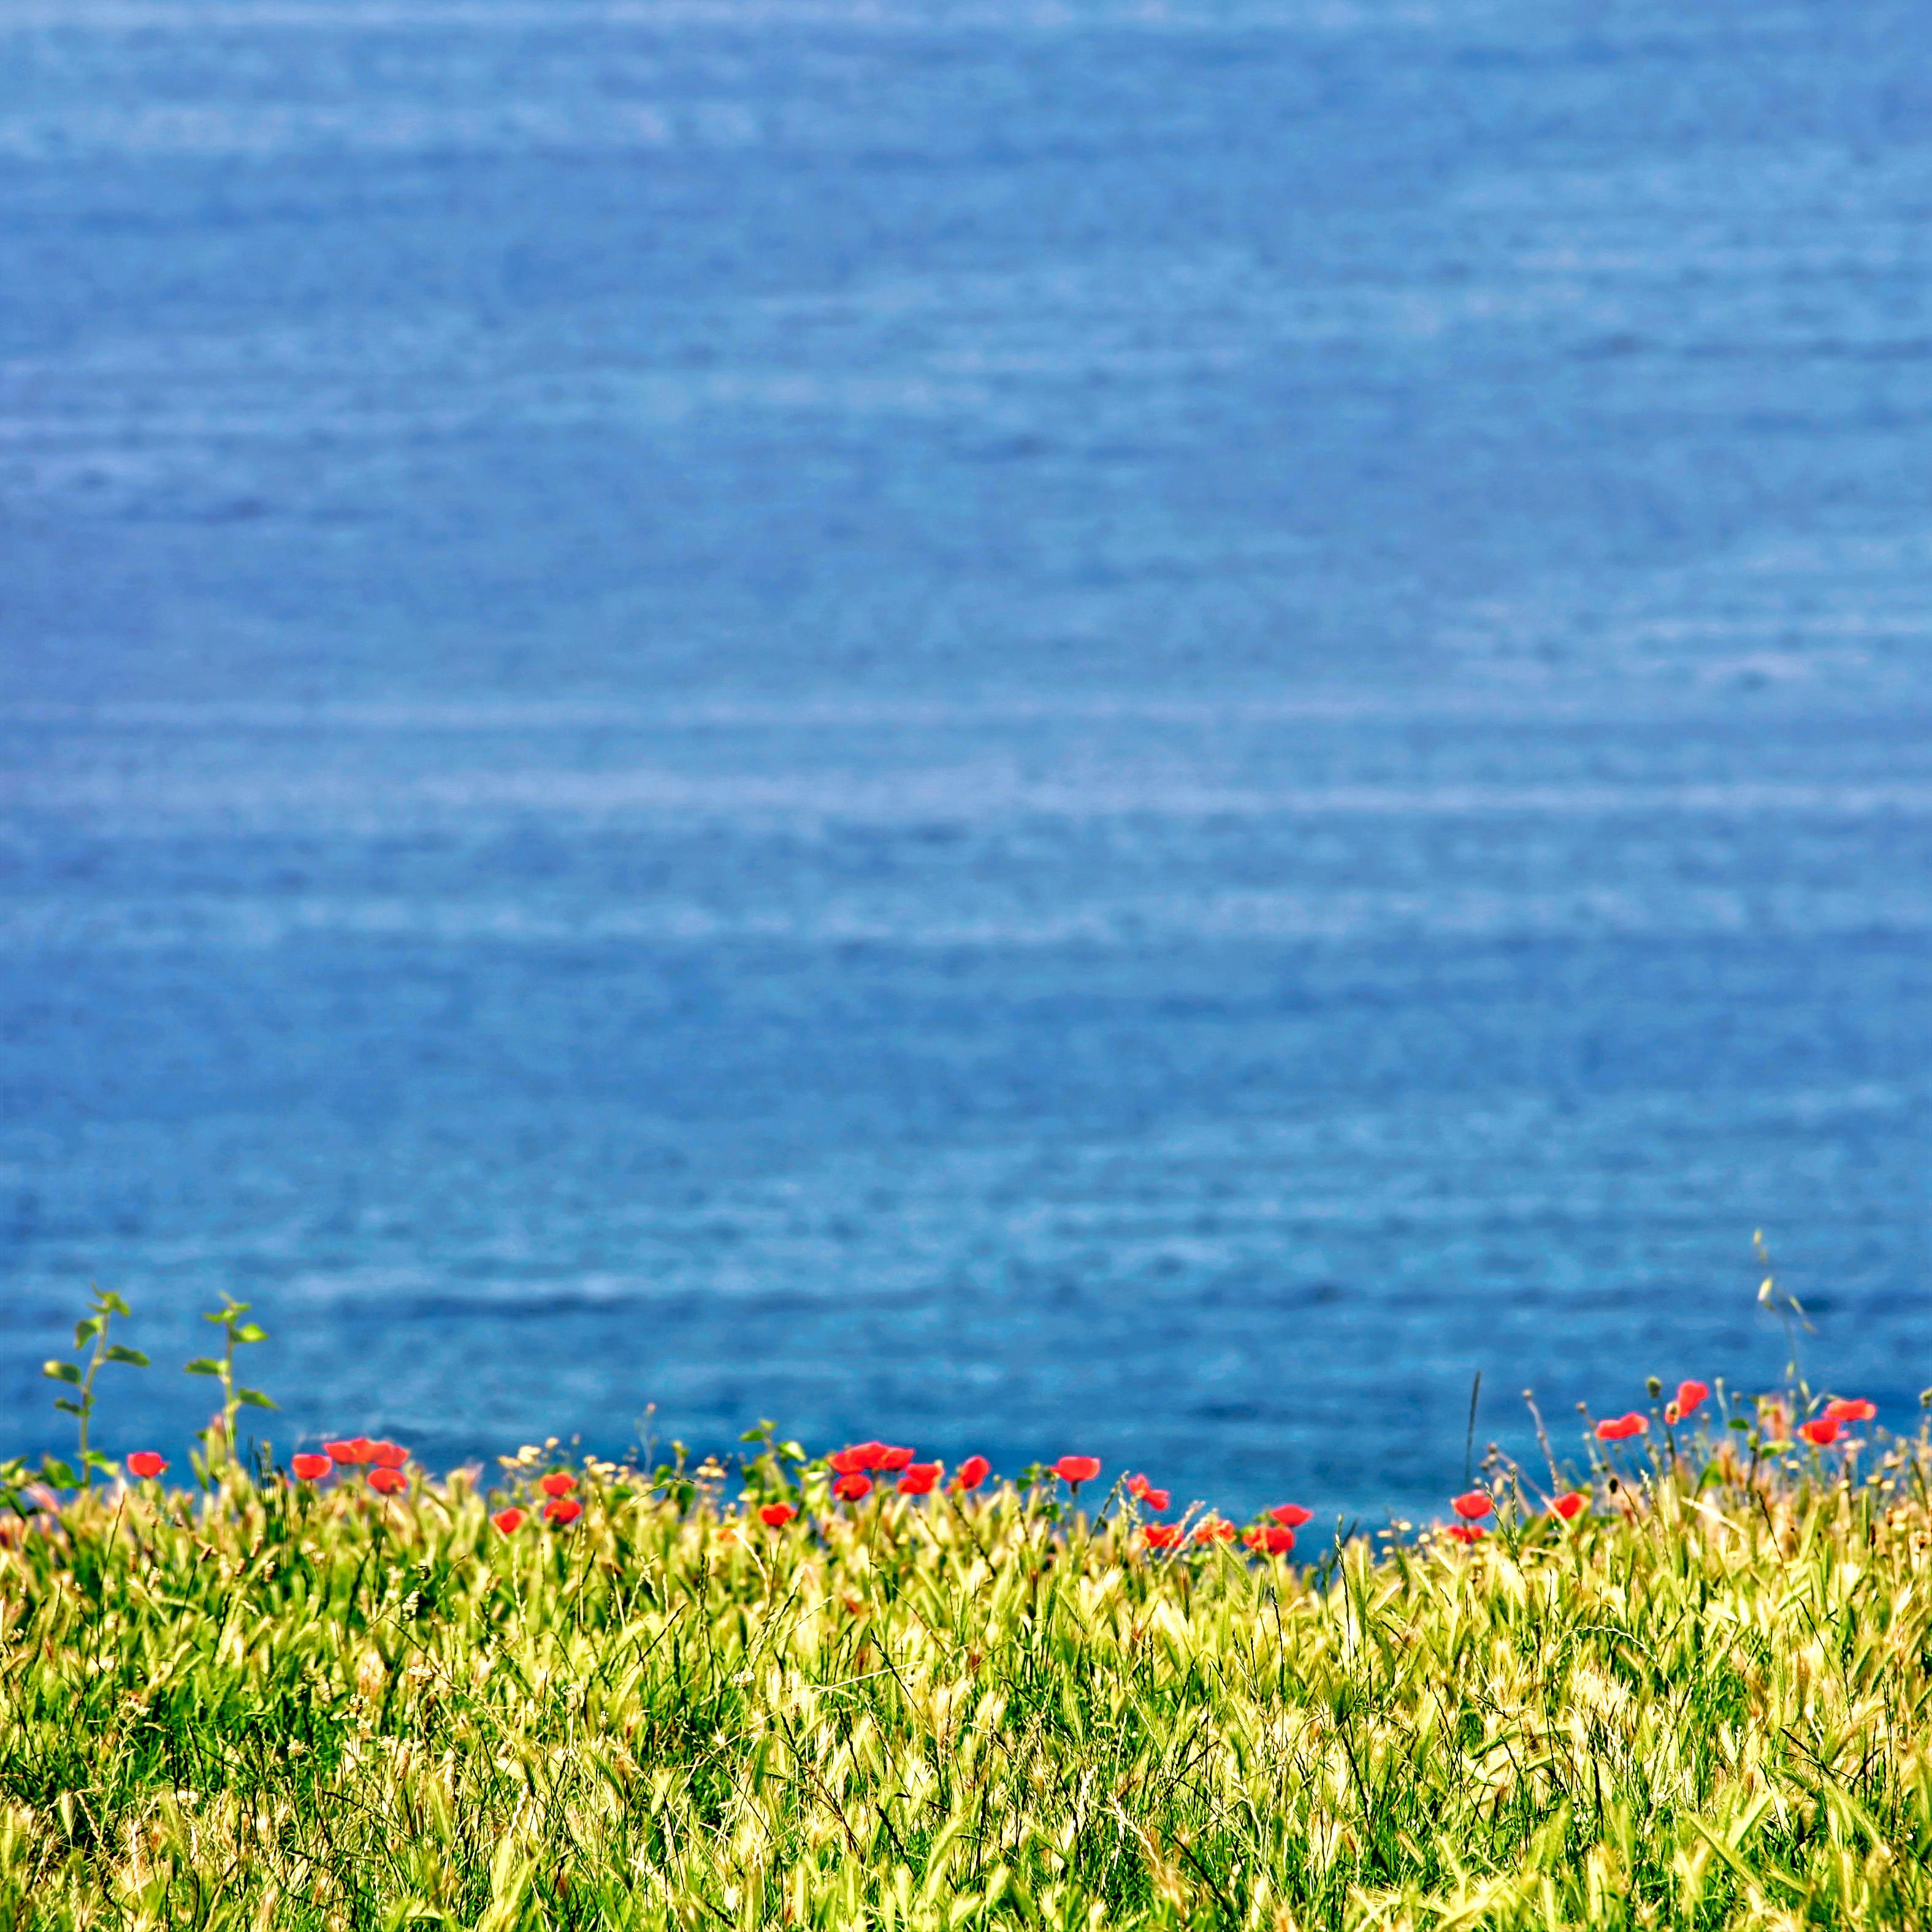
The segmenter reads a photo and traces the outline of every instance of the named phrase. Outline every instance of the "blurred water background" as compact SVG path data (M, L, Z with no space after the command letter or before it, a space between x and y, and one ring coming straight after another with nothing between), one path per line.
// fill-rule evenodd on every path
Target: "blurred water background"
M821 1446L861 1433L1018 1463L1078 1448L1237 1504L1286 1496L1377 1519L1460 1484L1471 1376L1484 1376L1480 1432L1523 1444L1517 1390L1623 1408L1647 1373L1774 1376L1783 1342L1754 1306L1756 1227L1814 1316L1807 1366L1906 1424L1932 1370L1927 1185L1932 864L1931 26L1918 6L1468 0L0 0L0 1390L12 1448L56 1442L38 1370L93 1279L136 1303L135 1332L171 1370L219 1290L257 1304L279 1448L347 1429L397 1435L439 1466L552 1435L724 1445L760 1414ZM106 1387L106 1447L181 1446L210 1389L160 1370Z

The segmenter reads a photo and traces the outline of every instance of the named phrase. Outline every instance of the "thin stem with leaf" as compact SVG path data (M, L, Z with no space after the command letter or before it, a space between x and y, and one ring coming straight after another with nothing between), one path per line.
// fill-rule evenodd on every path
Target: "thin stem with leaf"
M130 1306L119 1294L95 1290L88 1315L76 1324L74 1346L76 1354L93 1345L84 1363L52 1358L44 1364L43 1375L74 1391L56 1398L56 1409L76 1419L77 1454L74 1466L51 1456L44 1459L40 1479L55 1487L88 1489L96 1469L109 1476L116 1473L115 1465L91 1446L90 1426L94 1403L94 1383L101 1367L108 1362L146 1367L149 1358L140 1351L108 1341L109 1324L112 1317L130 1318Z
M205 1312L202 1319L223 1329L224 1338L224 1352L220 1358L198 1357L184 1365L188 1373L212 1376L220 1380L224 1395L220 1424L212 1424L202 1437L208 1448L208 1462L233 1461L237 1414L241 1406L273 1409L277 1405L261 1390L236 1384L234 1375L234 1358L236 1348L266 1341L266 1332L246 1318L250 1304L236 1301L224 1292L221 1310ZM218 1449L214 1440L218 1428L220 1441Z

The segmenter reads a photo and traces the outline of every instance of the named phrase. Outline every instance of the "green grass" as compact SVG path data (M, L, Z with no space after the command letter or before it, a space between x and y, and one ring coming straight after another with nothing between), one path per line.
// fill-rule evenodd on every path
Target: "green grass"
M758 1457L740 1477L660 1480L601 1465L582 1472L583 1520L502 1534L462 1474L385 1502L352 1480L322 1492L230 1466L200 1491L93 1490L0 1548L0 1928L1084 1927L1916 1926L1932 1924L1932 1621L1925 1439L1895 1443L1860 1466L1791 1454L1752 1457L1726 1436L1637 1463L1572 1526L1503 1508L1484 1544L1357 1540L1300 1568L1219 1546L1152 1558L1120 1501L1099 1529L1047 1489L830 1504L824 1468ZM743 1509L786 1484L806 1511L775 1532Z

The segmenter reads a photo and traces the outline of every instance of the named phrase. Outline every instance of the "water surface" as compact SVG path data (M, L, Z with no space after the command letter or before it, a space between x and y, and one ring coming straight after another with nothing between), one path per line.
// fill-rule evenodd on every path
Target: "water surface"
M864 5L319 0L16 0L0 14L0 1375L13 1442L46 1442L38 1370L91 1279L127 1293L158 1357L199 1352L194 1313L225 1288L259 1305L281 1447L348 1427L399 1435L440 1464L554 1434L722 1444L761 1414L817 1442L874 1432L1003 1463L1083 1448L1238 1504L1294 1494L1328 1513L1420 1508L1461 1478L1470 1378L1484 1374L1482 1430L1522 1444L1516 1390L1623 1408L1646 1374L1774 1374L1784 1343L1755 1309L1756 1227L1814 1314L1807 1362L1905 1423L1932 1370L1926 1193L1932 866L1930 34L1910 7L1324 4ZM109 1446L182 1440L205 1387L156 1372L116 1391Z

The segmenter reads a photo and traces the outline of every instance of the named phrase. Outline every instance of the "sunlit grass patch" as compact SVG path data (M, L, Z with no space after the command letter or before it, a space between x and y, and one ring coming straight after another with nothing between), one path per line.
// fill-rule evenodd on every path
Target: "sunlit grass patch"
M1807 1448L1790 1405L1687 1440L1690 1417L1655 1409L1540 1487L1496 1460L1435 1531L1293 1549L1295 1508L1221 1533L1143 1480L1107 1484L1079 1458L1080 1504L1061 1475L968 1488L878 1444L814 1461L767 1439L740 1471L514 1460L494 1492L464 1473L436 1483L364 1438L332 1443L326 1483L207 1455L197 1489L95 1486L14 1527L0 1552L0 1927L1214 1926L1922 1925L1932 1918L1928 1452L1924 1440L1858 1442L1864 1414Z

